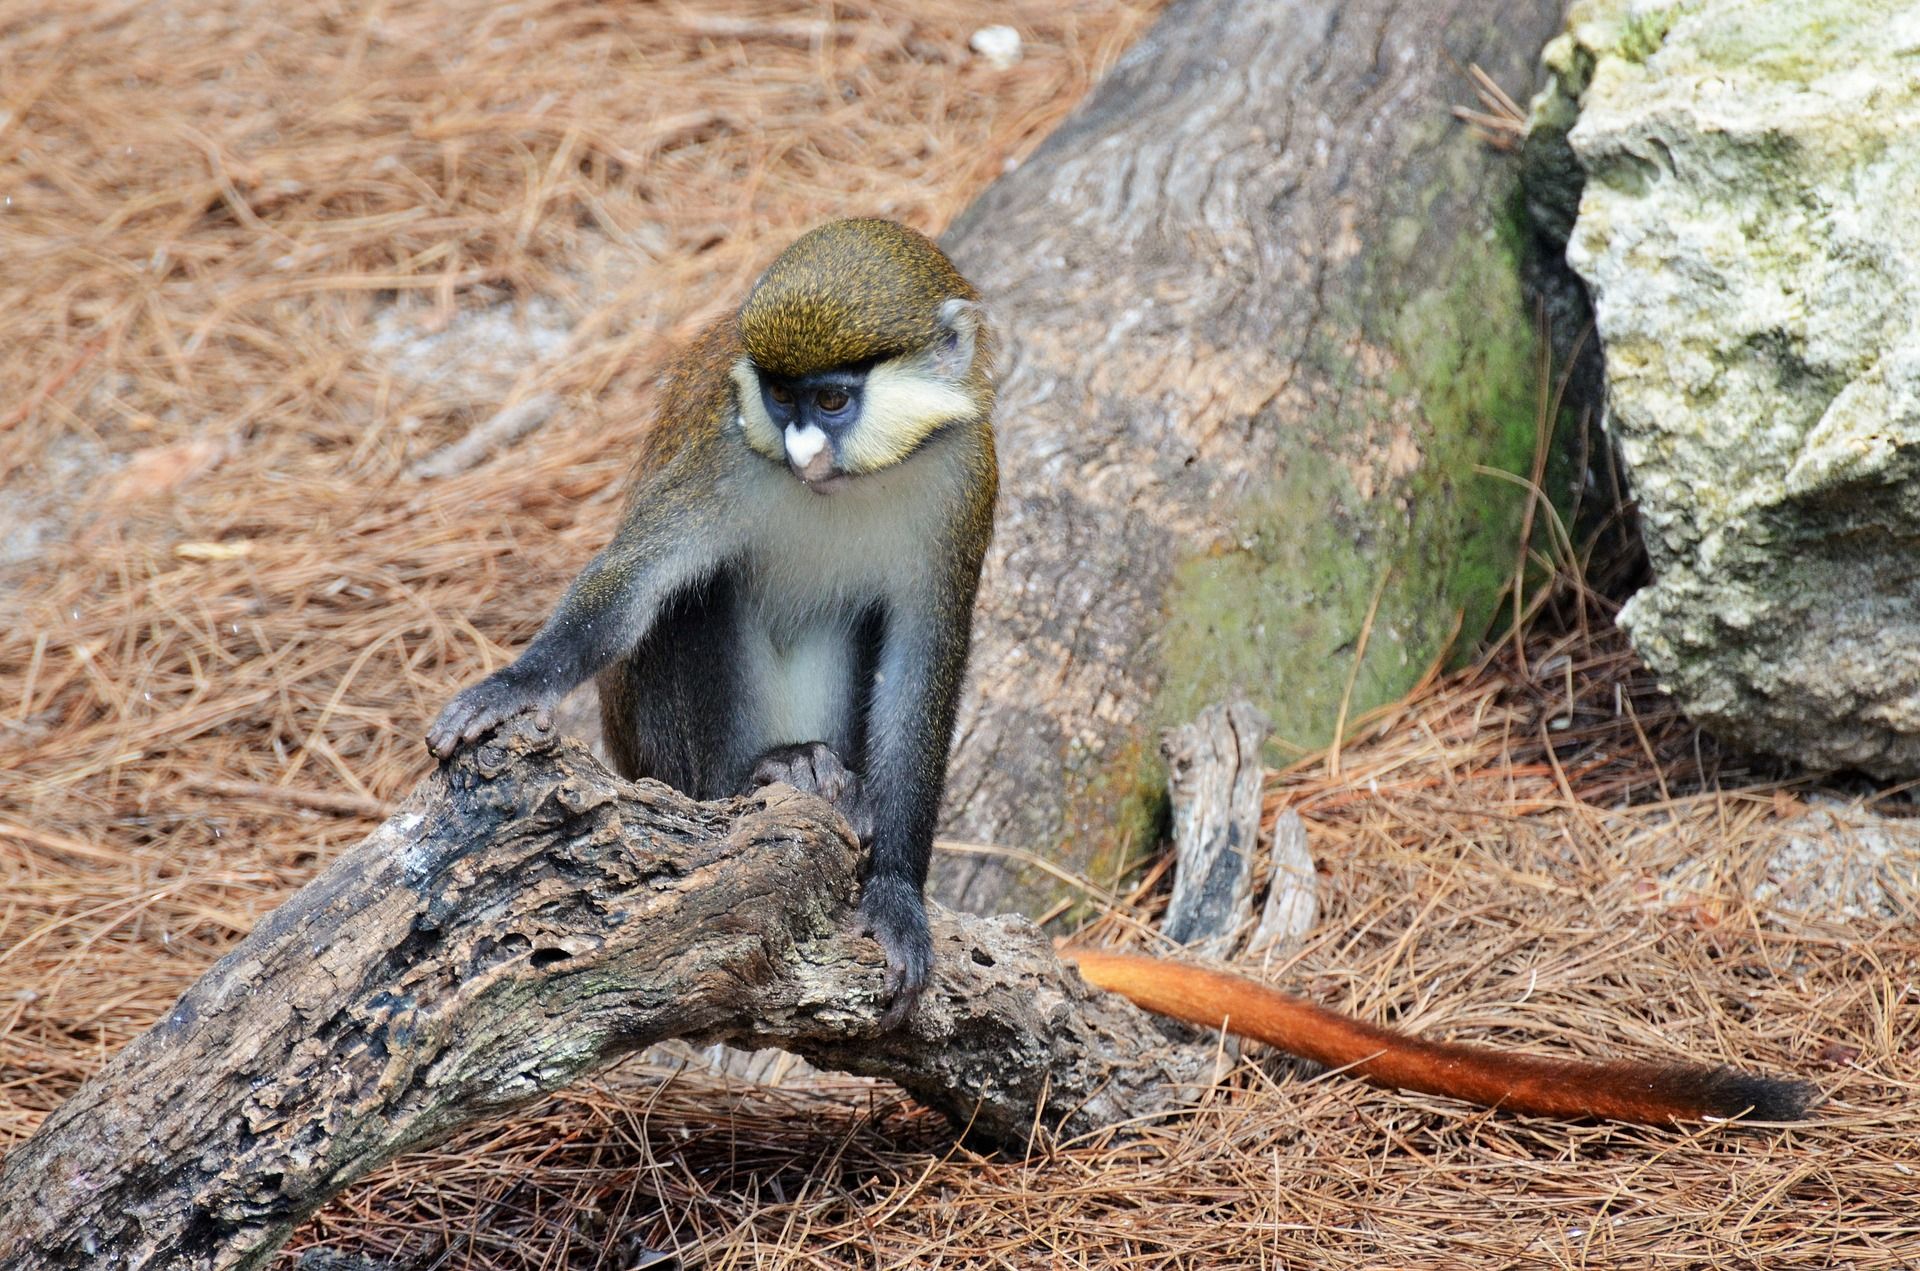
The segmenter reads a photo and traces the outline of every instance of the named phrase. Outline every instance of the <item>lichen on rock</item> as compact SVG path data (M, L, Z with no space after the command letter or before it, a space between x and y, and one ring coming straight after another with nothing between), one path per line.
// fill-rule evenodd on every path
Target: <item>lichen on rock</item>
M1890 778L1920 773L1920 431L1920 159L1920 8L1882 0L1592 0L1574 5L1568 29L1544 54L1554 83L1535 101L1528 192L1546 220L1579 198L1566 254L1591 289L1607 362L1609 426L1630 472L1655 578L1621 613L1636 649L1693 716L1728 740L1817 769L1856 768Z

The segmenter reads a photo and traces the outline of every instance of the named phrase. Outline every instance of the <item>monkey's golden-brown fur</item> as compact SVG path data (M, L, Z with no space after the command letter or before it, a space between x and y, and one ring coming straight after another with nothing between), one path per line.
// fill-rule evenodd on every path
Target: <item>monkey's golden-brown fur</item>
M978 294L943 255L915 231L887 220L869 219L835 223L830 233L812 232L798 240L764 272L739 311L738 322L745 352L759 369L783 376L800 376L828 368L884 360L931 346L939 334L938 307L948 299L978 300ZM885 268L875 269L875 258L884 258Z

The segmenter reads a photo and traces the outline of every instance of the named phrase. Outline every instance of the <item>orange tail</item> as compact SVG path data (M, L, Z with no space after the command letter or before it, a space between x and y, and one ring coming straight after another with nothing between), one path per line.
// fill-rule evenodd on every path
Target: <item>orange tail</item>
M1766 1121L1795 1121L1804 1115L1813 1092L1803 1083L1702 1066L1625 1061L1601 1063L1531 1057L1470 1045L1429 1042L1361 1022L1243 977L1137 955L1069 948L1059 951L1091 985L1121 994L1149 1011L1256 1040L1302 1058L1346 1070L1374 1084L1455 1098L1490 1107L1563 1118L1601 1118L1648 1124L1748 1115Z

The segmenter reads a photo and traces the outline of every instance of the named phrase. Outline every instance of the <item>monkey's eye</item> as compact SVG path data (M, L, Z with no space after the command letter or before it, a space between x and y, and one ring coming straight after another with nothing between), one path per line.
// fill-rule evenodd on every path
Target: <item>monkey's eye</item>
M845 409L850 399L847 393L839 389L830 388L821 390L816 394L815 403L818 409L827 414L836 414Z
M780 383L770 383L767 388L768 395L777 403L784 407L791 407L794 403L794 398L790 389Z

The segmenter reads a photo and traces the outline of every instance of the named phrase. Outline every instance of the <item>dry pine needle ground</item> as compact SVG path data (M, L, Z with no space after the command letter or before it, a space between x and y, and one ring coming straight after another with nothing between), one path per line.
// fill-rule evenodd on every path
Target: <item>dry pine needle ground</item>
M11 619L0 633L0 1145L17 1139L425 771L419 729L447 694L517 648L600 536L660 359L799 227L846 211L887 213L934 230L1040 139L1153 14L1151 0L939 0L832 5L519 3L154 4L0 2L0 598ZM1304 950L1266 974L1366 1016L1442 1035L1608 1054L1689 1052L1814 1076L1831 1098L1816 1125L1785 1133L1562 1127L1358 1088L1270 1061L1243 1064L1191 1119L1013 1159L980 1159L889 1089L847 1082L779 1090L636 1067L389 1168L328 1207L295 1241L461 1268L624 1267L661 1248L704 1266L1901 1266L1920 1261L1914 895L1888 884L1880 909L1814 912L1762 898L1812 794L1723 769L1596 622L1436 685L1276 780L1271 801L1304 817L1322 870L1323 921ZM545 425L500 458L434 483L407 474L504 406L531 404ZM1019 27L1027 57L1003 72L966 55L968 33L988 21ZM1150 884L1100 926L1132 927L1159 903Z

